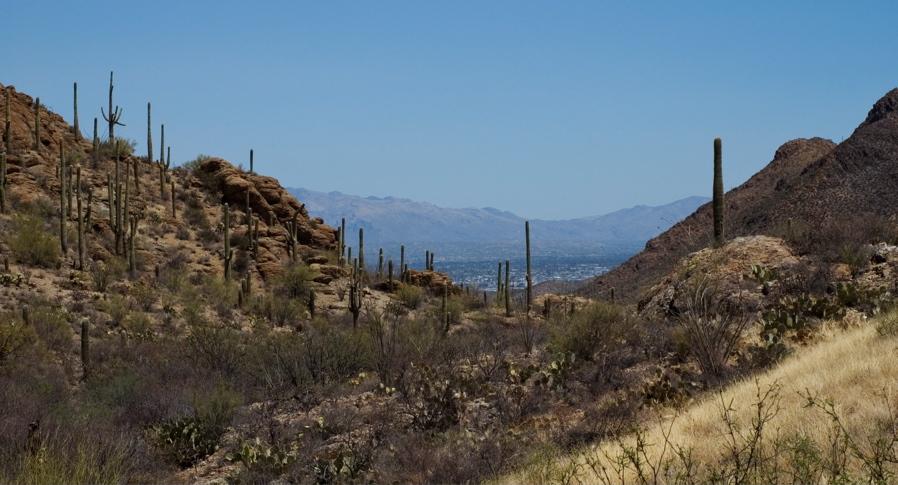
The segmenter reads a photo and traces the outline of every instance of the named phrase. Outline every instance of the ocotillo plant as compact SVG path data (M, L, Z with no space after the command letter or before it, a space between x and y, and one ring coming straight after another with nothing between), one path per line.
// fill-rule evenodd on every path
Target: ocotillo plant
M34 148L35 151L40 151L41 146L40 139L40 99L41 98L37 97L34 103L34 131L35 135Z
M110 143L114 142L114 129L115 125L126 126L120 122L122 111L120 107L116 106L113 112L113 72L110 72L109 99L109 115L106 114L101 107L101 113L103 117L108 123L108 132L109 134L108 139Z
M74 137L76 141L80 141L82 137L79 125L78 108L78 86L76 81L74 84L74 128L73 126Z
M224 260L224 275L226 281L230 281L231 273L231 262L233 255L233 251L230 245L230 227L229 205L224 203L224 250L223 254Z
M713 192L713 200L712 204L713 210L713 229L714 245L718 247L722 246L724 239L724 228L723 224L724 210L724 195L722 173L722 156L721 139L718 137L714 139L714 169Z
M531 262L530 230L529 221L525 221L526 253L526 282L527 286L526 293L526 298L527 312L529 313L532 309L532 285Z

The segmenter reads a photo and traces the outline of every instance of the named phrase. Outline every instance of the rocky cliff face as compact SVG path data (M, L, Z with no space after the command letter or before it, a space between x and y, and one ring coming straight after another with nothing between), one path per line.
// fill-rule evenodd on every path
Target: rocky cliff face
M898 217L898 187L894 182L898 176L898 89L889 92L873 106L868 115L848 139L839 144L819 138L793 140L781 146L767 166L744 183L725 194L725 231L727 238L751 235L792 236L792 243L799 252L819 251L821 242L837 238L852 239L875 238L884 233L878 226L888 225L888 219ZM646 244L645 250L611 272L595 279L583 290L584 294L600 296L616 286L618 294L633 301L640 298L640 289L673 270L675 259L710 245L712 218L711 204L706 204L684 220Z

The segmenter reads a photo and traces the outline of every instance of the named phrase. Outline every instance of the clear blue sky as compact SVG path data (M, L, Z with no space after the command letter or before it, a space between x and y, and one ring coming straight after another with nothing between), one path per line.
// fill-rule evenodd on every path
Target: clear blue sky
M258 172L278 178L283 185L366 196L397 196L453 208L493 206L528 218L563 219L601 214L638 204L659 205L692 195L711 195L712 138L723 137L725 185L734 188L770 161L777 146L793 138L820 136L839 142L861 122L874 102L898 84L898 2L498 1L235 2L231 1L62 2L5 0L0 23L0 82L36 97L72 122L72 82L79 84L79 117L86 133L106 103L109 72L115 70L115 103L122 107L124 124L115 134L138 141L138 154L146 151L146 102L153 102L154 142L158 148L159 122L166 125L166 139L177 165L204 153L247 165L252 147Z

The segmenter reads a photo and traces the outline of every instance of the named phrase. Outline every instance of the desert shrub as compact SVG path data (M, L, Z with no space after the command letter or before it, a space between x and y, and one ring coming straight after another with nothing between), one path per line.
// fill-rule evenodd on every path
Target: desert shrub
M572 352L578 359L590 361L597 352L609 352L619 346L621 341L633 325L625 316L623 308L619 306L602 302L595 302L571 315L565 314L560 314L552 319L552 328L549 346L552 352L559 353Z
M139 307L144 311L150 311L158 298L157 290L147 283L141 281L132 286L130 293Z
M199 366L210 370L223 377L230 378L236 375L238 371L245 352L242 343L242 339L239 331L226 325L204 324L192 326L191 333L187 338L188 350L188 357Z
M66 355L72 348L74 333L68 321L68 314L61 308L48 305L37 305L32 309L31 316L32 325L47 349L61 355Z
M123 258L116 257L106 261L93 261L89 267L90 277L97 292L105 292L109 284L118 280L125 274L127 264Z
M25 325L20 318L11 314L7 314L0 317L0 366L10 361L26 348L35 344L38 340L37 335L33 327Z
M189 161L182 164L181 166L185 169L193 172L198 168L201 163L213 157L203 154L199 154L195 159Z
M424 299L424 289L418 286L405 284L401 286L394 294L394 297L411 309L416 309L420 306Z
M680 295L679 301L681 308L678 318L680 335L687 350L696 360L704 375L718 377L724 374L728 367L728 361L735 351L743 331L751 320L738 309L726 308L722 303L716 287L711 281L699 280L686 285L679 289Z
M47 230L44 219L32 211L13 215L14 231L6 240L11 252L18 262L28 265L35 265L49 268L56 267L61 254L59 239Z
M191 400L193 414L182 419L149 426L147 430L161 451L177 464L184 468L191 466L218 450L220 439L233 418L234 414L242 399L241 395L221 384L208 395L202 396L196 393Z
M133 472L134 462L133 451L127 442L121 440L110 443L98 440L93 436L62 436L55 434L41 440L41 450L37 452L23 451L17 465L0 473L0 481L7 483L80 483L109 484L126 483Z
M273 278L272 283L274 292L281 297L293 299L303 299L307 297L309 287L316 274L306 263L290 263L286 264L282 273Z
M131 301L128 297L115 294L108 295L107 299L100 301L100 308L111 317L113 326L120 325L125 321L131 311Z

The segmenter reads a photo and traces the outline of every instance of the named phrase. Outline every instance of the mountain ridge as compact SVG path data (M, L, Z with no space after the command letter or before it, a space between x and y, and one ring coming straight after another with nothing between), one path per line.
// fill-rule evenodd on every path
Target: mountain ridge
M523 224L526 219L511 212L492 207L478 208L443 208L430 203L394 197L355 196L333 191L326 193L303 188L287 187L288 192L304 202L310 214L321 218L330 225L339 226L343 216L347 221L347 232L364 227L366 240L375 241L429 242L436 241L471 242L520 240L523 236ZM586 241L615 245L642 244L685 216L710 198L693 196L660 206L640 205L615 211L607 214L561 220L530 219L531 237L535 240Z

